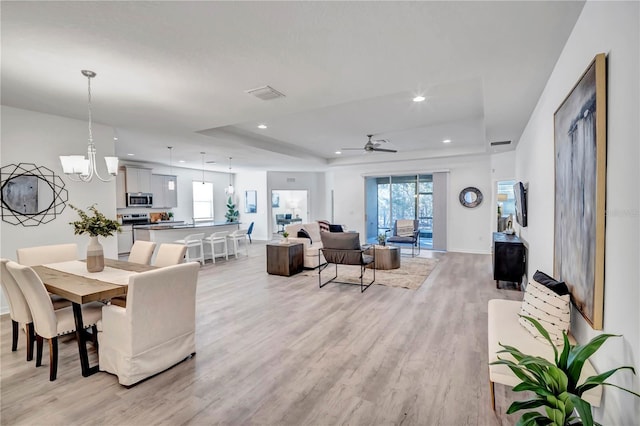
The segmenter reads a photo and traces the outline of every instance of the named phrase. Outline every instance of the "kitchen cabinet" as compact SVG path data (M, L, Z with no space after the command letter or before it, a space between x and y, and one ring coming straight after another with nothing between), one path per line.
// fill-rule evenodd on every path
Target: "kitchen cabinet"
M524 244L517 236L505 234L501 232L495 232L493 235L493 264L494 280L496 280L496 286L498 289L498 282L503 281L516 282L520 285L525 272L526 260L526 250Z
M151 169L146 168L142 168L130 166L126 166L126 174L125 178L126 186L126 193L152 193L151 186Z
M125 183L126 177L126 171L124 167L120 167L116 179L116 208L120 209L122 208L126 208L126 181Z
M121 225L121 232L117 233L118 250L118 254L126 254L130 252L133 244L133 232L132 225Z
M170 175L157 175L155 174L151 176L151 191L153 194L153 208L170 208L177 207L177 177Z

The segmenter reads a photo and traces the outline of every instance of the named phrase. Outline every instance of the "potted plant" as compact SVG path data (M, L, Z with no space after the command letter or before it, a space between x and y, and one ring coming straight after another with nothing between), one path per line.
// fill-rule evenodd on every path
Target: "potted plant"
M91 216L84 211L70 204L70 208L76 211L80 217L80 220L68 223L74 226L74 235L90 234L90 242L87 248L87 256L86 263L88 272L101 272L104 268L104 257L102 245L98 242L98 236L108 237L113 235L116 232L120 231L120 224L115 220L109 219L96 209L95 204L92 205L87 209L94 214Z
M289 233L287 231L283 231L282 235L284 239L284 243L288 243L288 239Z
M512 402L506 414L545 406L545 414L535 411L524 412L517 425L556 425L560 426L576 424L590 426L594 425L590 404L581 398L583 393L599 385L613 386L640 397L637 393L604 381L619 370L630 369L635 375L635 370L630 366L619 367L588 378L582 383L578 383L582 368L587 359L596 352L607 339L619 335L601 334L584 345L571 345L567 336L563 331L564 345L560 354L550 338L548 333L540 323L531 317L522 316L531 322L552 347L554 352L554 363L543 358L524 354L515 347L500 344L504 349L498 352L511 354L516 362L501 358L491 364L507 365L522 382L514 387L514 391L530 391L536 394L535 398L529 400ZM573 417L576 412L578 417Z
M227 222L238 222L239 212L240 211L236 210L236 206L233 202L232 198L233 197L229 196L227 201L227 205L226 206L228 210L226 214L225 215Z
M386 242L386 235L381 233L377 237L378 244L382 246L385 246Z

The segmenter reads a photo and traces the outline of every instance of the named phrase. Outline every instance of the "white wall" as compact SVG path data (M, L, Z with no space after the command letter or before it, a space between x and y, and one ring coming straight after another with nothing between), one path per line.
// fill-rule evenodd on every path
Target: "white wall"
M379 164L340 166L335 166L327 174L327 192L334 190L334 222L346 224L349 229L357 230L361 235L365 235L365 193L364 176L385 176L405 173L409 174L426 173L449 170L449 193L447 199L447 250L459 252L478 253L490 253L491 241L490 224L491 206L491 182L490 169L491 163L489 154L463 157L415 160L409 161L386 162L382 168ZM479 207L471 209L462 207L458 200L459 192L467 186L475 186L484 194L484 200Z
M115 196L116 186L115 181L104 183L95 179L90 183L81 183L71 182L62 172L58 155L86 154L88 133L87 122L2 106L1 111L2 126L1 131L0 161L2 166L21 163L31 163L51 169L56 175L60 175L68 192L68 203L81 208L85 208L95 203L100 211L110 218L116 219ZM2 221L0 225L1 242L0 251L2 257L16 260L16 249L24 247L74 242L79 245L79 256L85 258L88 235L75 236L70 222L77 219L77 213L66 207L62 213L51 222L33 227L16 226ZM103 157L115 154L112 128L93 123L93 133L98 153L99 169L104 177L106 173ZM100 238L106 257L117 257L117 237ZM0 309L2 313L8 312L8 306L3 298Z
M529 227L520 229L521 234L529 243L529 277L537 269L553 272L554 202L554 147L553 114L598 52L608 54L607 193L604 316L604 333L623 334L623 338L611 338L592 359L597 370L601 372L623 365L631 365L640 370L640 287L638 283L640 275L640 205L638 193L640 153L639 145L640 89L640 4L636 2L602 2L588 1L585 6L561 55L521 139L516 152L516 178L529 184ZM640 414L640 399L614 388L605 387L603 407L594 410L595 420L604 424L627 425L637 424ZM592 329L575 310L572 317L572 331L580 343L600 334ZM640 381L627 370L616 374L608 381L640 392Z

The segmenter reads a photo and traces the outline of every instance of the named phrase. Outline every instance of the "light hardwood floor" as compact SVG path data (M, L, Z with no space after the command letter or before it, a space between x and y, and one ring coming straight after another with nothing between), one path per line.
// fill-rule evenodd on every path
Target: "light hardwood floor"
M490 255L430 253L441 261L418 291L374 285L361 295L358 287L332 284L318 290L317 277L281 277L266 274L265 243L253 242L247 256L202 267L198 287L196 356L129 389L119 386L116 377L102 372L85 379L81 376L76 343L71 338L61 342L57 381L48 382L48 354L45 348L42 368L25 361L25 338L21 335L18 351L11 353L11 326L8 314L1 317L1 424L98 424L131 425L225 424L304 425L357 424L454 425L510 425L518 418L503 414L511 401L520 398L508 388L496 384L497 414L491 410L487 366L487 300L494 298L521 299L519 291L497 290L491 276Z

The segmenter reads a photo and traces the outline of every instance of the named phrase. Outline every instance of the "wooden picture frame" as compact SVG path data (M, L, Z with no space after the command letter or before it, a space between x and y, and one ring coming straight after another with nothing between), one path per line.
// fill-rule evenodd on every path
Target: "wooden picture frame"
M554 114L555 211L554 222L554 278L565 282L570 290L573 303L593 329L601 330L603 325L605 232L606 154L606 54L598 54Z

